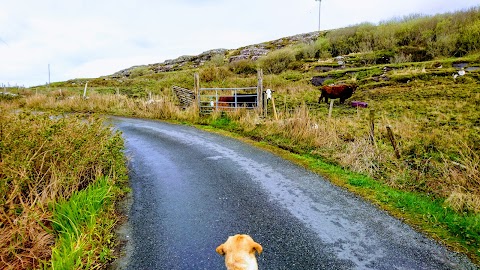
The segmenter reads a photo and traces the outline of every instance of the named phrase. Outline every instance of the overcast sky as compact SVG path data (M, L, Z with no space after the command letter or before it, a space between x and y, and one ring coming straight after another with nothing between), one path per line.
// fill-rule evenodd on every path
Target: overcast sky
M0 0L0 85L36 86L48 82L48 65L50 64L51 82L108 75L131 66L157 63L184 55L196 55L211 49L221 48L232 49L294 35L318 30L318 1L308 0L144 0ZM365 22L375 23L411 14L435 14L461 10L480 5L480 0L362 0L321 0L321 30L338 28Z

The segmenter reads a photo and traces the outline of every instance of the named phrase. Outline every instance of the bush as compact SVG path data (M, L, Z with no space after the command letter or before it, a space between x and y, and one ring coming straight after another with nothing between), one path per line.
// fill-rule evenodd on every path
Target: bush
M316 44L313 42L309 42L311 43L305 43L298 46L296 53L296 60L309 59L315 58L317 51Z
M214 66L219 67L224 65L225 63L225 58L223 54L216 54L211 57L210 61Z
M446 14L431 16L425 16L416 14L383 22L376 26L371 24L365 23L328 32L325 37L328 41L330 46L329 50L334 56L360 52L367 52L381 50L394 50L398 47L403 48L407 47L414 48L422 48L422 53L428 57L420 57L414 53L401 52L407 56L411 54L413 61L424 61L440 56L462 56L468 53L480 50L480 9L477 7L466 11L457 12L452 14Z
M308 43L304 43L299 45L295 48L295 56L297 61L302 60L310 60L316 58L327 58L331 57L330 51L330 43L328 39L323 37L319 37L316 41Z
M410 61L419 62L428 61L433 59L433 56L424 48L412 46L405 46L398 49L397 57L403 55L407 57Z
M259 66L267 73L274 74L278 74L288 69L289 65L296 61L295 55L295 51L290 48L285 48L278 50L274 51L259 59Z
M330 52L331 48L331 46L330 42L327 38L321 37L320 37L316 40L315 44L316 50L317 48L316 57L326 59L324 58L329 58L332 56Z
M154 72L146 66L140 66L142 67L137 67L132 70L131 69L130 76L132 78L140 77L146 75L151 74Z
M456 55L461 56L465 55L470 52L480 50L480 20L477 20L476 22L466 27L465 28L460 35L460 37L457 44L457 51Z
M200 77L202 81L207 82L218 81L222 81L231 76L231 73L227 67L226 67L207 66L200 70Z
M390 62L396 64L398 64L412 62L412 56L411 54L407 55L401 52L397 54L396 54L391 58Z
M229 69L236 74L243 74L247 75L256 74L257 72L257 65L251 60L247 59L243 59L241 60L235 61L230 63L229 65Z

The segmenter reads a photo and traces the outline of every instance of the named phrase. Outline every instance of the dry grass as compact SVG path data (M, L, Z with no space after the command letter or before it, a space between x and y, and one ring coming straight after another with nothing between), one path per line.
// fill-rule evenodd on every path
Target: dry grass
M40 260L44 260L49 258L51 254L51 247L54 242L54 236L45 230L45 226L48 226L51 214L40 209L35 209L28 205L19 205L16 207L21 207L23 210L21 214L14 215L5 213L0 213L2 226L0 229L0 268L13 270L20 269L30 269L38 265Z
M426 71L425 67L407 67L399 69L395 69L392 71L392 75L398 75L398 76L402 75L406 75L410 76L412 75L426 73ZM410 60L409 62L411 62Z
M325 158L353 171L366 174L393 187L432 194L436 197L448 199L446 204L459 211L479 212L480 176L478 165L480 161L477 153L472 150L472 143L469 139L468 130L456 129L454 125L446 129L444 125L440 127L430 122L432 118L437 122L455 121L460 123L467 122L471 115L458 113L458 116L453 116L456 110L468 108L471 104L462 106L448 101L428 102L419 101L415 106L423 106L426 113L420 117L412 111L402 113L401 117L396 118L382 110L378 112L375 121L375 145L369 138L369 125L368 116L369 110L353 111L349 114L335 115L331 119L324 115L313 115L306 106L301 106L291 113L280 113L280 120L267 120L257 127L255 136L266 138L281 147L296 151L293 147L299 147ZM386 134L387 124L393 127L399 149L402 156L399 160L394 156L393 147ZM255 129L249 116L238 122L248 134ZM436 111L428 111L431 106L439 109Z
M472 211L476 213L480 213L480 159L479 155L467 146L464 146L465 150L460 152L462 163L457 162L445 159L444 162L443 173L442 178L445 179L446 185L445 192L448 197L446 203L459 212Z
M40 261L48 260L54 240L51 228L52 209L50 205L60 199L68 199L74 192L84 188L101 176L105 175L114 177L118 163L115 159L122 159L118 137L112 137L111 131L103 125L103 121L95 117L84 117L68 116L52 117L48 115L3 111L0 115L0 269L31 269L37 267ZM38 97L33 97L34 102L38 102Z

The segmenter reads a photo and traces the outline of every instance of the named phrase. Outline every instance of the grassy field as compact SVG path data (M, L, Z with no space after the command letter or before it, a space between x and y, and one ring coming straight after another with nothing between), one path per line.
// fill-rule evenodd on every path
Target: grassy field
M43 111L53 115L68 113L92 114L97 113L167 120L227 131L249 139L327 177L333 182L361 195L455 250L467 253L475 262L480 262L480 65L480 9L476 8L467 11L428 17L415 16L374 25L365 24L320 33L316 41L303 43L286 39L262 44L265 48L276 49L257 61L245 60L229 63L228 58L239 53L240 49L214 56L203 64L184 63L167 72L156 72L157 64L132 68L128 77L109 76L91 79L78 79L30 89L9 89L19 97L0 97L2 112L24 110ZM194 106L182 111L172 89L173 85L193 89L193 73L199 73L202 87L244 87L257 85L256 71L259 67L265 71L263 87L273 89L278 119L269 114L265 119L250 111L242 110L233 113L217 112L211 115L200 117ZM57 163L44 163L53 154L40 147L61 130L69 134L73 133L57 121L40 117L40 121L48 123L41 131L33 130L41 138L47 138L46 142L36 139L36 148L21 147L35 162L4 159L7 153L2 151L0 175L4 177L6 171L25 172L46 170L48 174L38 174L44 180L56 175ZM320 92L310 81L315 75L326 79L324 83L356 83L359 87L350 100L368 102L368 108L353 108L348 104L335 103L332 116L328 117L329 104L317 103ZM30 136L23 131L33 128L28 123L40 116L4 114L1 134L18 134L21 138ZM103 175L89 172L87 179L99 179L92 189L103 196L96 199L109 201L112 195L105 190L105 183L115 178L102 169ZM80 200L90 192L85 185L78 184L70 188L65 198L54 198L63 208L69 199ZM52 146L67 148L54 151L55 155L66 155L75 150L76 143L86 142L94 137L72 142L66 136ZM89 246L65 253L87 254L90 249L99 258L108 258L108 249L97 250ZM33 176L28 175L25 182L0 187L3 192L8 188L23 190ZM31 208L22 194L11 209ZM56 253L65 248L58 248L36 257L44 261L53 254L53 258L63 258ZM43 205L40 220L55 216L55 211ZM397 158L387 132L388 125L393 132L398 150ZM65 238L57 232L58 242L75 243L75 239ZM370 115L374 110L374 138L372 142ZM84 83L89 84L88 99L82 98ZM463 65L468 67L465 76L455 76ZM19 127L6 131L11 122L19 122ZM61 263L76 265L78 257ZM4 141L2 150L16 140ZM92 206L91 215L98 215L99 210ZM343 66L333 56L342 55ZM122 157L116 154L111 160L122 161ZM154 103L146 102L151 92ZM111 223L107 222L101 226L111 229ZM91 259L83 259L82 263L90 264ZM57 231L62 231L65 225L58 225ZM17 254L10 249L12 259ZM9 210L10 214L24 211ZM75 120L80 127L84 121ZM273 111L270 102L268 112ZM85 225L87 231L91 225Z

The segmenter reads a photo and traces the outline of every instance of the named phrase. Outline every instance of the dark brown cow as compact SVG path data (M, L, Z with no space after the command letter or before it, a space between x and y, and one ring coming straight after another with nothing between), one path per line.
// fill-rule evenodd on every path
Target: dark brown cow
M236 105L235 102L235 96L220 96L218 100L218 107L228 107L232 108L237 107L247 107L251 108L256 107L257 99L257 98L256 94L237 94L236 99Z
M322 86L321 91L322 92L318 102L320 103L321 102L324 97L327 104L329 100L329 98L333 99L340 98L340 103L342 103L343 104L346 99L350 98L355 91L357 87L357 85L342 84L338 85L334 85Z

